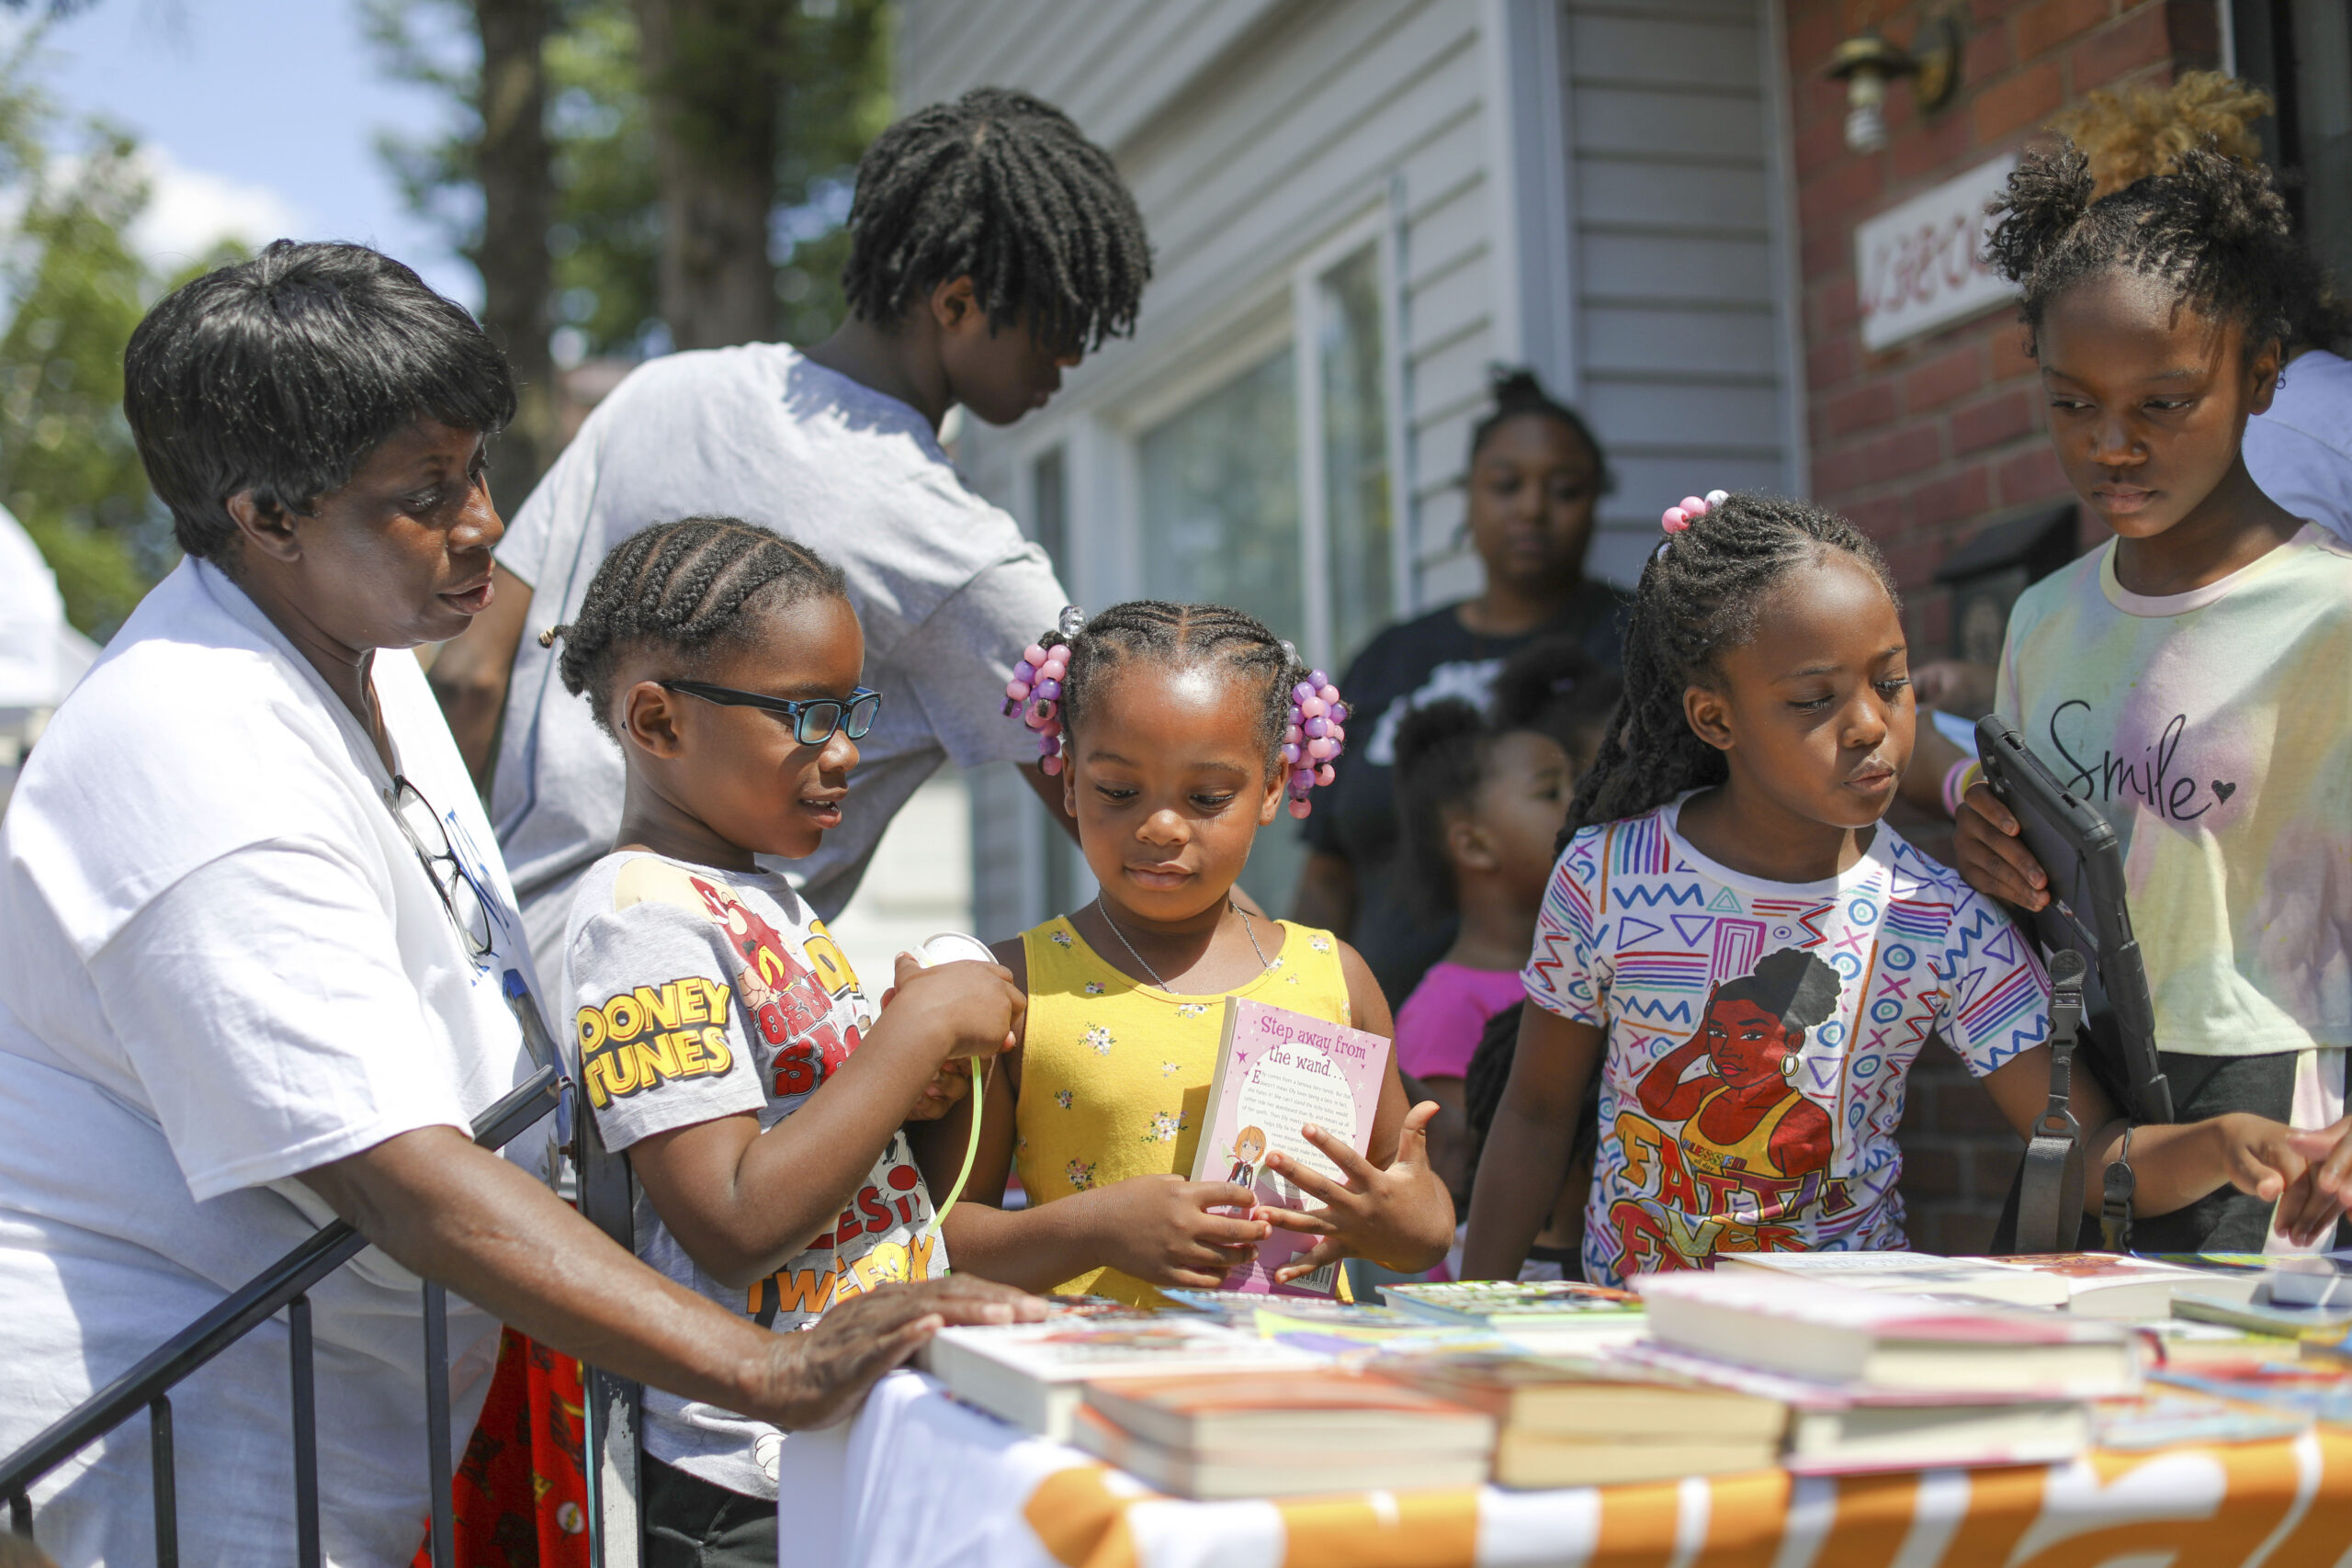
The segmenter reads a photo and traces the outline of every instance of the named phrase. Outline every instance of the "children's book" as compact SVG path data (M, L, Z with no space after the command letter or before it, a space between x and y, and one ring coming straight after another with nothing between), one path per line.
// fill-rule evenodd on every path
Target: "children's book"
M2160 1371L2151 1376L2166 1386L2261 1407L2267 1411L2337 1426L2352 1425L2352 1382L2338 1369L2305 1364L2277 1365L2238 1376L2210 1376Z
M1987 1258L1954 1258L1904 1252L1729 1254L1718 1260L1721 1270L1761 1270L1787 1277L1824 1280L1852 1288L1973 1296L2015 1305L2063 1308L2082 1316L2123 1320L2166 1317L2175 1291L2188 1288L2228 1298L2250 1295L2259 1278L2222 1258L2149 1258L2105 1253L2077 1253Z
M2252 1331L2240 1326L2193 1321L2177 1317L2133 1326L2152 1351L2149 1364L2177 1371L2229 1374L2249 1371L2275 1362L2296 1360L2301 1346L2292 1337Z
M1271 1372L1321 1368L1329 1358L1227 1328L1191 1314L1172 1314L1154 1321L1064 1319L1030 1324L943 1328L918 1355L918 1365L942 1380L955 1396L1033 1433L1067 1442L1085 1381L1099 1377L1205 1372Z
M1598 1343L1629 1340L1639 1336L1645 1321L1642 1302L1630 1292L1577 1281L1559 1280L1519 1281L1473 1280L1382 1286L1383 1296L1389 1305L1450 1325L1485 1328L1507 1336L1538 1333L1549 1337L1574 1336Z
M1638 1280L1651 1338L1669 1348L1718 1360L1815 1381L1970 1397L2002 1392L2048 1398L2096 1397L2137 1392L2140 1348L2122 1325L2082 1319L2075 1314L2010 1307L1962 1296L1933 1296L1868 1291L1753 1272L1690 1272L1651 1274Z
M1268 1154L1280 1152L1337 1184L1346 1178L1299 1130L1311 1122L1362 1154L1366 1153L1392 1047L1388 1039L1303 1014L1239 998L1226 1000L1222 1044L1208 1094L1204 1128L1191 1176L1193 1180L1227 1180L1255 1189L1260 1204L1301 1210L1315 1206L1295 1186L1265 1167ZM1276 1228L1260 1244L1252 1264L1227 1276L1227 1288L1248 1293L1331 1297L1336 1293L1337 1266L1326 1265L1287 1284L1276 1284L1272 1274L1315 1246L1317 1237Z
M1404 1352L1471 1348L1502 1349L1501 1341L1478 1329L1438 1324L1424 1316L1385 1306L1318 1298L1238 1292L1169 1288L1162 1292L1175 1303L1238 1331L1327 1355L1348 1358L1392 1348Z
M2056 1462L2072 1458L2090 1442L2091 1406L2082 1399L1989 1385L1944 1390L1902 1389L1801 1378L1645 1342L1619 1353L1625 1361L1781 1404L1789 1412L1782 1465L1794 1473L1855 1473L1878 1471Z
M2194 1444L2237 1443L2296 1437L2313 1424L2310 1416L2219 1399L2207 1394L2155 1383L2137 1396L2098 1401L2093 1407L2095 1439L2100 1449L2132 1451Z
M2352 1306L2352 1251L2339 1251L2313 1256L2282 1256L2270 1258L2269 1282L2271 1301L2280 1306L2340 1308Z
M1511 1431L1595 1442L1667 1440L1698 1434L1717 1441L1755 1442L1776 1448L1786 1425L1786 1407L1777 1399L1716 1386L1606 1351L1592 1355L1527 1355L1506 1352L1383 1355L1364 1370L1493 1416Z
M2279 1305L2272 1301L2268 1280L2257 1285L2250 1298L2241 1300L2185 1289L2175 1294L2172 1311L2175 1317L2207 1323L2223 1325L2305 1342L2337 1339L2352 1328L2352 1307L2316 1307Z
M1173 1448L1136 1436L1090 1403L1073 1411L1072 1443L1165 1494L1203 1501L1295 1496L1335 1492L1390 1491L1438 1487L1472 1489L1488 1479L1491 1444L1420 1452L1405 1450L1365 1451L1292 1441L1287 1435L1228 1449Z

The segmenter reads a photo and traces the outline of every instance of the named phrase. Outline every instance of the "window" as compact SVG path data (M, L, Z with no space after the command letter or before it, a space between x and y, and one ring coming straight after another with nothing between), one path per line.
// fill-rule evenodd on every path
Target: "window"
M2239 73L2273 94L2278 113L2258 124L2266 152L2286 178L2286 194L2317 256L2340 283L2352 279L2352 6L2344 0L2233 0L2231 17Z
M1144 434L1137 446L1142 490L1143 592L1152 597L1227 604L1253 615L1281 634L1297 638L1304 630L1300 504L1294 356L1287 345Z
M1385 359L1377 251L1367 245L1320 276L1315 283L1323 511L1325 521L1328 626L1316 640L1336 671L1396 615L1396 545L1388 464Z

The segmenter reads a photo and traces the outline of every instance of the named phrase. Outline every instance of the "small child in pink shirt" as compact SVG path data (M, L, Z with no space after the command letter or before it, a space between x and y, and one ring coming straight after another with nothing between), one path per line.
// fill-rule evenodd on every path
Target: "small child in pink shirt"
M1459 1196L1470 1171L1462 1093L1469 1062L1487 1019L1524 998L1518 971L1524 965L1551 866L1553 843L1565 817L1577 772L1558 739L1532 728L1498 728L1466 702L1450 698L1418 709L1400 725L1396 740L1397 804L1408 865L1432 909L1459 911L1458 936L1396 1012L1397 1066L1444 1108L1428 1130L1431 1166Z

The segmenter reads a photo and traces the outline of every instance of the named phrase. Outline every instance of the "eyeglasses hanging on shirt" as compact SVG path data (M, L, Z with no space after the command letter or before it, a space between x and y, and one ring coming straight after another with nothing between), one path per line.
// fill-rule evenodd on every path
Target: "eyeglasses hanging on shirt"
M407 777L396 774L389 800L394 819L424 866L477 969L487 971L496 963L492 912L492 899L454 849L442 817Z
M718 705L753 707L771 714L788 725L798 743L816 746L829 740L838 728L854 739L865 738L876 716L882 694L875 689L855 687L847 698L789 700L688 680L667 680L657 682L665 689L695 696Z

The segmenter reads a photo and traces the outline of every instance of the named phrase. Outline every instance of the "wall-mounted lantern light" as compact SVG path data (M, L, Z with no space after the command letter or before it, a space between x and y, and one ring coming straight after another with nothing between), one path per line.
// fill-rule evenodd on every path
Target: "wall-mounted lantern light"
M1887 83L1899 76L1913 76L1915 96L1921 111L1931 111L1951 99L1959 82L1962 37L1959 17L1947 11L1922 22L1909 50L1891 43L1872 30L1842 41L1833 54L1825 73L1847 83L1849 112L1845 124L1845 141L1850 150L1863 153L1881 152L1888 142L1883 109Z

